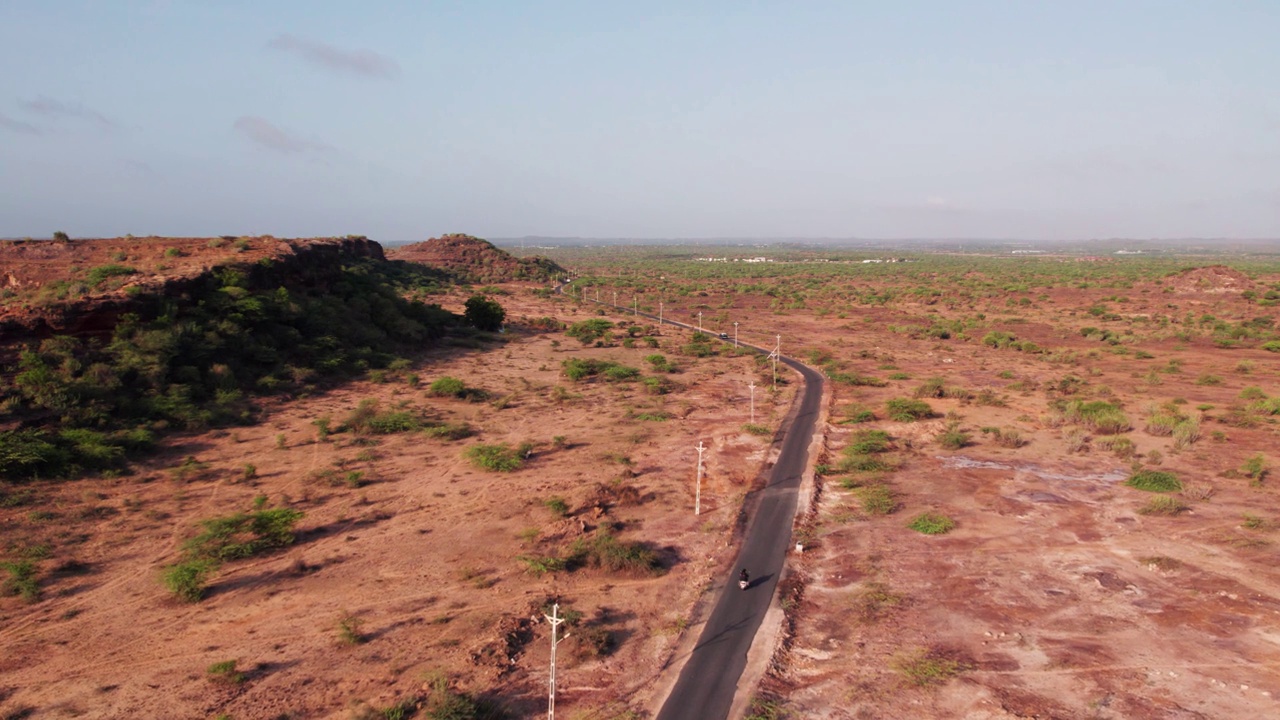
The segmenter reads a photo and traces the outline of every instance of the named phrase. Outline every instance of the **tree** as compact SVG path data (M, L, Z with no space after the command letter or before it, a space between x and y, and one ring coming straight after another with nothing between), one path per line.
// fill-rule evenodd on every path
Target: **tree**
M499 303L482 295L474 295L466 301L464 316L467 322L478 329L484 331L495 331L499 329L505 319L505 311Z
M68 234L62 231L58 231L53 234L53 240L63 242L69 241L69 237Z

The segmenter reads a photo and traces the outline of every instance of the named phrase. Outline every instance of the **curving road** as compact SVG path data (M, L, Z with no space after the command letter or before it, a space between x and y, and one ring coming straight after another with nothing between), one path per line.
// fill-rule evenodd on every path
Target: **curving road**
M823 375L794 359L783 357L781 362L799 372L805 381L797 413L785 433L781 450L747 528L741 549L696 645L658 715L656 720L718 720L728 717L746 662L749 648L771 602L791 540L791 530L797 506L798 491L820 407L823 385ZM753 577L747 591L740 591L736 584L738 569L746 567ZM664 319L663 323L696 330L687 324ZM759 352L770 352L758 347L742 344ZM657 320L653 315L639 312L640 316Z

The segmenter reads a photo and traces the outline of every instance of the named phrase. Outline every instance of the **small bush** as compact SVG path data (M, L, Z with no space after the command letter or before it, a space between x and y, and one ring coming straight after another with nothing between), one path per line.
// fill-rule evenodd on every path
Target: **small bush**
M848 455L862 455L886 452L890 449L891 438L887 432L882 430L863 430L854 434L844 452Z
M864 624L874 623L888 615L891 610L904 603L905 598L900 594L894 592L885 584L872 581L865 584L855 596L853 607L855 617Z
M562 498L557 496L553 496L542 503L557 517L567 517L569 510L568 503Z
M450 422L432 425L427 426L423 431L429 437L437 438L454 441L467 438L474 434L474 430L468 423L459 421L460 422Z
M742 426L743 430L753 435L760 436L770 436L773 434L773 430L768 425L747 423Z
M897 657L893 662L893 667L912 685L923 687L942 684L968 669L964 664L929 651L919 651Z
M639 574L655 574L662 569L656 552L640 543L626 543L619 541L609 532L600 529L591 539L580 538L574 543L567 561L570 567L584 566L613 572Z
M273 508L209 519L201 521L203 532L185 543L184 549L189 559L216 561L246 558L269 550L287 546L295 541L294 531L296 522L303 516L303 512L289 508Z
M364 643L367 639L362 630L364 622L362 618L348 611L343 611L338 620L337 625L340 644L351 646Z
M212 664L207 669L207 675L211 681L223 684L230 684L235 685L242 684L247 678L245 673L237 670L238 661L233 659Z
M108 264L90 269L87 276L88 283L96 287L110 278L127 276L136 274L137 270L134 268L116 264Z
M968 446L971 442L971 436L966 432L960 429L958 423L953 422L948 424L944 430L938 437L939 444L944 448L952 450L957 450Z
M1138 513L1146 515L1160 515L1175 516L1185 511L1189 510L1189 506L1173 496L1161 495L1153 498L1149 501L1147 505L1137 510Z
M470 461L478 468L496 472L509 472L517 470L523 466L524 458L520 448L513 448L505 443L491 445L482 444L471 446L464 451L464 457Z
M955 521L944 515L930 512L926 512L915 517L909 522L908 527L913 530L928 535L944 534L955 528Z
M899 507L898 501L892 490L884 485L871 485L855 489L855 493L858 497L863 511L870 515L886 515L894 513Z
M1142 470L1132 474L1125 484L1134 488L1150 492L1174 492L1182 490L1182 484L1174 473L1162 471Z
M30 559L21 561L0 563L0 568L4 569L9 575L0 585L0 595L17 595L29 603L37 601L40 597L41 592L36 577L36 566Z
M467 389L465 384L462 380L448 376L444 376L432 382L429 387L429 392L435 396L462 398L466 393Z
M207 579L216 567L216 563L206 560L187 560L168 567L163 571L162 580L167 589L178 598L187 602L197 602L203 598L205 592Z
M933 413L932 407L926 402L922 400L900 398L896 398L887 401L885 405L887 417L897 422L911 422L932 417Z

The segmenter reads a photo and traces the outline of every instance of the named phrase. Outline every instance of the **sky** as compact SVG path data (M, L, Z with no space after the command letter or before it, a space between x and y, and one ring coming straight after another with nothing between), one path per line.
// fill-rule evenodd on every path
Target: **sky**
M599 2L585 1L0 0L0 237L152 235L364 235L387 242L415 241L453 231L486 237L563 236L610 238L973 238L1051 240L1106 238L1279 238L1280 230L1280 2L1221 0L924 0Z

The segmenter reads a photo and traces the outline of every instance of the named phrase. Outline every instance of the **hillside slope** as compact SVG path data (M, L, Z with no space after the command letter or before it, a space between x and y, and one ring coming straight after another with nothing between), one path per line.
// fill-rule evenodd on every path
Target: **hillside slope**
M422 242L391 249L388 253L390 259L408 261L446 270L463 281L480 283L531 280L546 281L567 273L563 268L545 257L516 258L483 239L463 234L449 234Z

